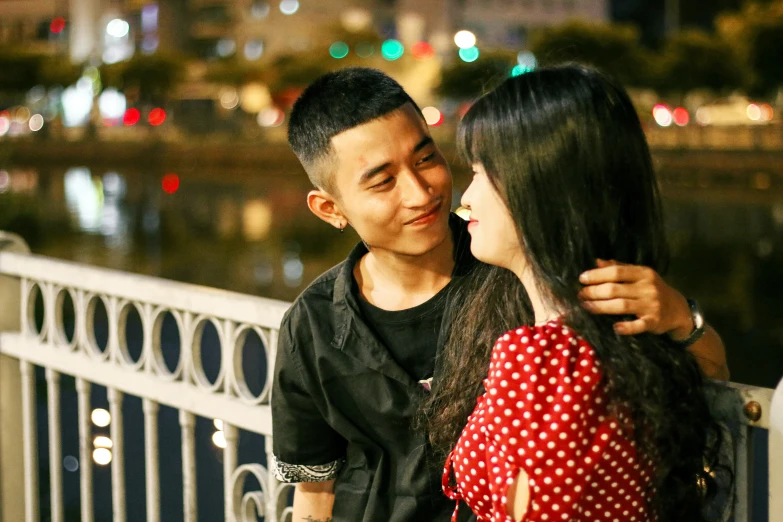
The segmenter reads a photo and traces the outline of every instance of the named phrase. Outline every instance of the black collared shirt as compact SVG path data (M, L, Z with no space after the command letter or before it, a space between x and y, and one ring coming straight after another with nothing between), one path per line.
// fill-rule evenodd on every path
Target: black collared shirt
M434 462L424 434L411 426L420 401L427 392L417 380L401 367L363 317L361 304L354 288L353 268L368 250L360 243L344 261L321 276L299 296L283 319L279 338L272 395L274 471L278 479L287 482L312 482L336 479L333 521L387 521L408 522L450 520L454 505L441 491L441 462ZM464 222L453 215L450 223L454 239L455 278L464 275L475 261L469 250L469 239ZM441 307L441 318L448 300L436 295ZM439 346L433 346L433 358Z

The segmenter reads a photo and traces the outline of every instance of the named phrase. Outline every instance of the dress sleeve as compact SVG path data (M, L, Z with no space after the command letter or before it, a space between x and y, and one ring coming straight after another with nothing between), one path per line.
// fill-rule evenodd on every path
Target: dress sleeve
M499 339L494 349L487 381L487 437L493 444L499 458L490 467L490 484L495 513L506 513L507 490L523 469L528 476L530 499L525 520L568 520L577 513L577 502L609 439L608 430L618 428L615 422L605 422L606 409L602 374L594 350L570 329L556 323L541 327L524 328L509 332ZM542 515L544 509L550 515Z
M346 440L329 425L319 410L310 390L317 387L317 383L311 382L314 378L304 379L303 350L297 350L290 334L290 323L287 315L280 330L271 399L273 427L273 460L270 465L277 479L283 482L319 482L335 479L344 461L346 446Z

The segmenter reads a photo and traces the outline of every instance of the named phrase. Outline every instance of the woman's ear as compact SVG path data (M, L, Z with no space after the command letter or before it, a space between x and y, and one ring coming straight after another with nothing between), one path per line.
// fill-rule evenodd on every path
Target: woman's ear
M309 192L307 196L307 204L310 211L322 220L328 223L338 229L344 229L348 224L348 220L340 209L338 204L333 196L322 190L318 189Z

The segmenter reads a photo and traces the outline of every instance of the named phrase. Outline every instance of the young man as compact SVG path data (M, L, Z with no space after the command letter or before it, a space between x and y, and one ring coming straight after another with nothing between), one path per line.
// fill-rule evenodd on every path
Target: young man
M307 203L312 213L341 231L350 224L362 239L344 262L322 275L297 299L283 320L279 339L272 398L274 441L274 470L279 480L296 483L293 521L448 521L454 506L440 491L441 464L429 453L425 434L412 428L412 420L433 374L443 315L452 283L467 274L473 261L464 224L450 214L452 189L450 170L432 139L418 107L395 81L378 71L358 68L329 73L312 84L297 101L290 119L289 141L316 189L309 193ZM675 339L695 338L703 332L684 298L648 269L602 262L599 269L588 272L584 278L586 306L596 313L636 315L639 320L618 324L618 333L667 332ZM722 344L714 332L710 332L689 348L704 360L705 371L721 378L726 371Z

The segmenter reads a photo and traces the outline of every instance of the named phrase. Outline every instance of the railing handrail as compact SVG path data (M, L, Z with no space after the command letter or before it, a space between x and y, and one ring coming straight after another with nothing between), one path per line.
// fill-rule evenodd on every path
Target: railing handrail
M255 324L267 328L278 328L285 312L291 304L287 302L182 282L173 281L160 278L54 259L38 255L0 251L0 275L44 281L63 287L76 287L95 294L110 295L128 300L213 316L229 318L238 322ZM89 277L85 277L85 269L89 270Z

